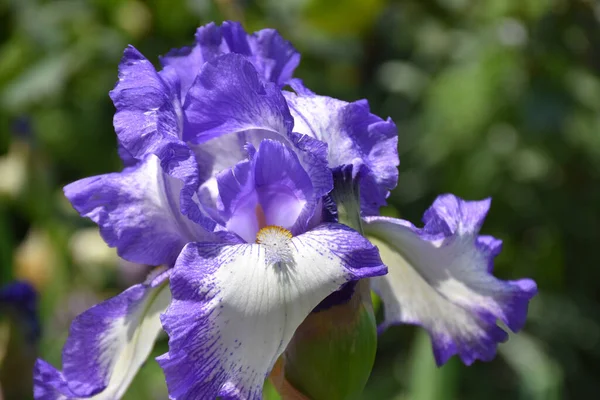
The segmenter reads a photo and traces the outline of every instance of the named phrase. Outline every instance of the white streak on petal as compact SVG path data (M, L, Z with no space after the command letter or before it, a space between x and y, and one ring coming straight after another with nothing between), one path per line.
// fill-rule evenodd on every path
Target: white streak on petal
M433 221L422 231L406 221L380 217L368 217L364 228L371 241L379 248L382 259L389 268L388 275L372 279L372 287L381 296L385 306L385 319L382 328L399 323L408 323L424 326L431 335L437 364L445 363L449 357L458 353L466 364L470 364L476 359L489 360L495 356L496 343L506 340L508 335L495 324L499 318L513 330L519 330L524 322L528 301L536 292L535 282L527 279L516 281L502 281L494 277L488 270L493 256L490 249L478 245L478 225L469 220L473 215L456 219L452 232L443 232L442 225L432 226ZM473 202L467 205L475 208L479 203ZM446 210L438 206L440 212Z
M170 337L170 352L160 357L159 362L165 371L170 395L179 399L212 399L218 396L240 399L261 399L263 381L299 325L318 303L349 280L383 274L385 270L374 247L358 234L342 226L331 225L291 238L290 245L293 263L269 263L266 249L260 244L223 245L205 244L190 244L183 250L170 281L174 300L163 317L163 324Z
M112 365L112 374L106 389L91 399L100 400L118 399L122 397L141 366L145 362L153 348L156 338L162 330L159 315L166 310L171 299L168 283L149 290L143 302L138 305L135 312L115 322L112 328L103 339L113 343L107 350L104 361ZM118 354L118 358L114 359L114 354Z

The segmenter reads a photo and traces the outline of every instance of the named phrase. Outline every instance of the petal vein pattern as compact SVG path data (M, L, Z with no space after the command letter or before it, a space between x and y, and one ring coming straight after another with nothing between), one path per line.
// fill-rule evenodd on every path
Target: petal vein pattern
M381 329L393 324L402 323L421 325L431 334L435 359L440 366L454 354L458 354L467 366L477 359L488 361L495 357L497 343L507 340L507 334L496 324L498 318L515 332L524 326L529 301L537 292L536 284L532 280L502 281L491 275L492 260L500 251L500 241L487 236L477 236L490 204L489 200L468 202L451 195L442 195L424 215L425 228L420 229L406 221L382 217L370 217L366 219L365 232L379 249L383 260L389 268L389 275L372 279L372 287L383 299L385 307L385 320Z
M150 154L137 164L121 172L86 178L68 185L64 189L66 197L70 200L73 206L81 215L89 218L99 225L102 236L109 246L116 247L120 256L132 262L154 265L172 265L185 244L197 240L208 240L212 235L181 213L177 198L184 185L182 181L166 174L160 166L160 160L155 156Z
M365 215L376 215L380 206L385 205L390 190L396 186L398 177L397 167L399 163L397 148L397 132L395 124L389 119L385 121L371 113L367 101L361 100L350 103L332 98L316 95L302 86L298 81L291 85L297 93L283 92L294 120L294 131L324 142L328 145L327 159L330 169L345 165L364 166L368 167L368 173L361 181L361 209Z
M130 45L125 51L119 67L119 81L110 94L117 111L114 117L114 126L119 140L120 154L127 166L134 164L134 160L142 160L149 154L154 154L159 158L161 167L166 173L184 182L180 196L181 212L192 220L204 226L208 231L212 231L215 225L213 221L203 215L194 199L199 183L199 173L194 154L187 144L182 141L184 119L179 96L179 78L171 67L157 73L150 61Z
M188 244L177 262L171 281L173 302L161 319L170 338L170 351L158 359L165 372L170 395L178 399L213 399L218 396L234 399L260 399L264 380L291 338L296 328L321 300L350 280L382 274L386 272L374 247L357 233L341 225L328 224L291 239L292 262L271 264L267 260L266 249L259 244L222 245Z
M121 398L140 367L145 362L153 347L157 336L162 330L159 316L167 307L171 299L168 284L164 282L158 286L152 287L142 284L133 286L119 295L104 302L86 311L74 320L63 353L63 372L58 371L43 360L38 360L34 373L34 396L36 400L65 399L80 399L109 400Z
M227 54L217 58L213 61L206 63L197 77L189 92L184 104L184 111L187 119L184 131L184 140L194 143L201 143L220 136L237 132L256 130L263 130L278 133L286 136L291 129L293 121L281 92L274 84L261 82L253 65L242 56L237 54Z
M181 81L181 98L184 98L203 64L221 55L228 53L237 53L245 56L251 61L263 80L282 86L289 81L300 60L300 55L289 42L283 39L275 29L264 29L249 35L244 30L240 22L226 21L220 27L213 23L208 24L199 28L195 34L195 46L172 50L160 60L162 65L173 67L177 72Z

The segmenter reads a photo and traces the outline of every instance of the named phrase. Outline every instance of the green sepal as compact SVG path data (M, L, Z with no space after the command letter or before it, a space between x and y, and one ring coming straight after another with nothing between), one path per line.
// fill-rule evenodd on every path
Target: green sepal
M338 222L348 226L363 235L360 205L360 191L359 180L362 172L360 168L355 170L352 164L334 171L334 188L331 193L332 199L337 207L337 214Z

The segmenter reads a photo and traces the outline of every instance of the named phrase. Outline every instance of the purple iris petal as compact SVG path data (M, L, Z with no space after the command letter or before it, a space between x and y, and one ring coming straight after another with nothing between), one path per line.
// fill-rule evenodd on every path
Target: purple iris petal
M276 83L281 87L288 83L291 79L296 68L300 61L300 55L289 42L283 39L275 29L263 29L248 38L251 52L253 56L251 59L263 77L268 81Z
M186 243L207 238L211 235L199 225L193 222L181 213L178 201L183 182L163 172L158 158L150 154L135 166L126 169L122 172L86 178L68 185L64 189L66 196L81 215L88 217L99 225L101 234L110 247L116 247L120 256L132 262L152 265L173 264L180 251Z
M231 133L255 130L261 130L279 133L285 137L291 129L293 121L280 90L273 84L261 82L253 65L242 56L237 54L226 54L204 64L193 85L190 89L184 105L184 112L187 118L184 136L185 140L195 143L201 143L220 136Z
M200 201L209 207L217 200L217 186L212 180L215 175L221 171L233 167L236 163L245 159L246 152L245 145L249 143L257 147L266 139L278 140L297 153L300 162L311 178L316 196L323 196L332 189L331 173L327 166L327 145L319 140L292 132L292 119L282 94L274 85L261 82L252 64L238 54L227 54L205 64L194 85L190 90L184 109L188 123L186 127L186 139L197 144L190 145L195 152L203 184L199 192Z
M125 51L119 67L119 81L110 94L117 110L114 119L114 123L125 164L132 165L134 159L140 160L149 154L155 154L160 160L162 169L168 174L184 182L180 197L181 209L184 214L194 221L201 224L208 230L214 229L214 222L203 216L193 199L199 184L198 166L193 152L182 140L183 115L179 95L179 84L177 75L169 69L157 73L151 63L133 47L129 46Z
M248 242L253 242L259 229L259 222L257 216L258 197L254 189L254 169L251 161L245 161L237 164L234 168L221 172L217 177L218 190L220 203L218 212L219 212L220 221L227 226L228 230L236 233L241 237Z
M33 343L37 341L41 334L41 328L37 313L37 292L29 283L22 281L16 281L0 287L0 315L6 312L13 315L24 330L24 333L29 341Z
M261 144L252 161L255 167L255 182L259 200L265 215L265 221L267 225L275 225L284 227L291 230L294 235L305 230L307 220L312 214L315 204L313 186L309 176L302 166L296 154L280 143L275 141L265 140Z
M230 399L261 399L264 380L278 357L284 350L297 327L322 299L349 281L384 274L385 270L375 248L357 232L338 224L324 224L311 231L289 239L291 258L288 262L269 263L265 247L259 244L242 244L220 245L197 243L186 246L177 262L171 281L173 301L161 320L169 336L169 353L157 358L166 375L170 396L179 399L213 399L219 396Z
M174 143L181 137L182 118L180 101L177 93L179 88L170 80L165 81L154 68L151 62L146 59L140 52L130 45L125 51L119 67L119 81L110 94L117 110L114 120L115 127L121 144L133 157L140 158L149 153L157 153L165 143Z
M161 329L159 314L165 310L170 300L169 290L164 286L163 282L153 279L151 283L135 285L119 295L93 307L77 317L72 323L70 333L63 351L63 373L39 359L34 375L36 386L36 399L51 398L52 393L60 393L68 398L88 398L100 393L106 398L120 398L142 364L148 356Z
M70 389L62 373L44 360L38 359L33 370L34 378L34 398L37 400L64 400L78 398Z
M289 82L300 60L300 54L273 29L265 29L250 35L246 33L241 24L237 22L225 21L220 27L213 23L198 28L195 37L195 46L172 50L160 60L164 66L172 66L177 72L181 81L181 98L183 99L192 85L203 64L223 54L230 53L237 53L242 55L252 62L263 80L282 86Z
M228 229L239 234L247 242L254 242L258 230L264 226L275 225L289 230L294 234L304 231L316 205L313 188L310 178L303 168L296 154L279 142L270 140L263 140L251 160L241 162L232 169L224 171L217 176L219 190L221 215Z
M524 326L529 301L537 292L536 284L532 280L502 281L491 275L493 260L500 250L500 241L488 236L477 236L489 208L490 200L467 202L452 195L444 195L439 197L424 215L425 226L420 229L406 221L391 218L373 217L366 218L365 231L379 248L383 260L389 268L389 275L372 280L373 287L382 297L385 307L385 320L382 329L392 324L405 323L421 325L430 332L436 361L441 365L457 353L468 366L477 359L488 361L495 356L497 343L506 340L508 336L495 322L499 319L515 332Z
M362 100L351 103L323 96L318 96L304 88L298 80L292 84L297 93L284 92L290 111L294 118L294 131L328 143L328 162L330 168L351 164L353 165L362 164L368 166L369 172L361 181L361 207L364 215L377 215L379 207L385 205L389 191L396 186L398 175L397 167L399 163L397 149L397 133L395 124L389 119L385 121L371 113L367 101Z

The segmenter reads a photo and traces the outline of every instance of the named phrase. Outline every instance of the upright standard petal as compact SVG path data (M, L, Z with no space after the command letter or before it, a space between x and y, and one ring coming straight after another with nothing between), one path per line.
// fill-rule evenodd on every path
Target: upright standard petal
M214 178L219 172L233 167L239 162L247 158L249 146L257 149L263 140L269 140L278 141L296 153L301 164L310 177L316 197L321 197L330 192L333 186L332 174L327 163L327 146L324 142L296 133L292 133L287 137L271 132L259 130L248 131L224 135L200 144L192 146L196 155L201 172L201 182L203 182L199 191L200 197L210 199L204 203L214 203L218 194L217 185Z
M266 139L278 140L297 153L303 168L309 173L317 196L323 196L331 190L333 184L331 174L327 169L327 144L308 136L292 133L293 121L281 92L272 84L263 84L252 64L238 54L227 54L205 64L189 93L184 106L187 122L184 137L192 143L200 168L203 185L201 192L208 191L210 197L214 197L215 184L209 180L218 172L231 167L246 158L245 144L249 143L258 148L261 142Z
M223 54L230 53L237 53L242 55L252 62L263 80L282 86L291 80L294 71L300 60L300 55L289 42L283 39L275 29L265 29L249 35L245 31L239 22L225 21L220 27L213 23L198 28L195 37L195 46L172 50L160 60L164 66L171 66L176 69L181 81L181 98L184 98L204 63L210 61Z
M211 234L182 214L177 200L184 183L164 172L157 157L151 154L134 166L126 169L122 172L86 178L68 185L64 189L66 197L70 200L74 208L83 216L90 218L99 225L102 237L112 247L116 247L120 256L129 261L142 264L157 265L165 264L172 265L186 243L208 238Z
M248 37L250 49L252 55L251 59L259 72L265 80L275 83L281 87L290 82L294 72L300 61L300 53L274 29L263 29Z
M179 74L181 93L180 98L185 99L187 93L192 85L204 63L213 59L224 53L228 52L226 46L222 39L221 28L212 22L197 29L195 37L197 43L193 46L189 46L179 49L173 49L164 56L160 57L161 64L165 67L171 67Z
M361 207L364 215L377 215L379 207L383 206L390 190L396 186L398 175L397 167L399 163L397 148L397 133L395 124L389 119L385 121L371 113L366 99L350 103L327 97L318 96L304 88L298 81L291 85L296 89L296 93L284 92L291 113L294 118L294 131L328 143L328 161L330 169L345 165L366 165L370 171L361 181Z
M175 71L169 68L157 73L152 64L133 47L129 46L125 51L119 67L119 81L110 94L117 111L114 117L114 126L119 139L120 153L124 158L125 165L133 165L132 159L142 160L149 154L154 154L160 159L162 169L168 174L185 182L180 197L181 209L184 215L201 224L208 230L214 229L214 222L202 215L194 199L199 183L198 166L193 152L181 139L184 120L179 97L179 79Z
M187 118L184 134L184 140L196 143L202 143L214 138L227 134L246 131L259 130L281 134L285 136L291 131L293 121L280 90L273 84L261 82L256 70L250 62L239 54L226 54L204 64L202 69L188 93L184 106L184 112Z
M71 330L63 351L63 372L59 372L42 360L38 361L34 376L36 400L44 399L57 399L86 398L110 400L121 398L137 372L152 350L157 336L162 330L159 314L167 308L171 298L169 289L166 282L160 283L152 283L135 285L119 295L93 307L76 318L72 323Z
M264 380L291 338L296 328L320 301L349 281L384 274L387 270L381 263L376 249L364 238L347 227L336 224L327 224L281 243L279 249L287 245L291 257L287 262L267 263L267 248L261 244L212 245L202 243L188 244L178 260L170 282L174 300L161 320L170 338L169 352L158 359L166 375L170 396L179 399L213 399L218 396L229 399L260 399Z
M490 201L464 201L452 195L439 196L424 216L425 227L420 229L405 221L391 218L373 217L366 218L365 232L379 249L383 260L389 268L388 276L372 279L373 289L381 296L385 307L385 321L382 328L399 323L422 325L431 335L435 359L439 366L444 363L453 355L458 354L465 364L469 365L477 359L488 361L495 356L497 343L507 339L507 335L497 324L498 318L512 330L517 331L524 325L529 301L537 292L536 284L532 280L502 281L491 275L492 260L500 251L500 242L488 236L477 236L489 208Z

